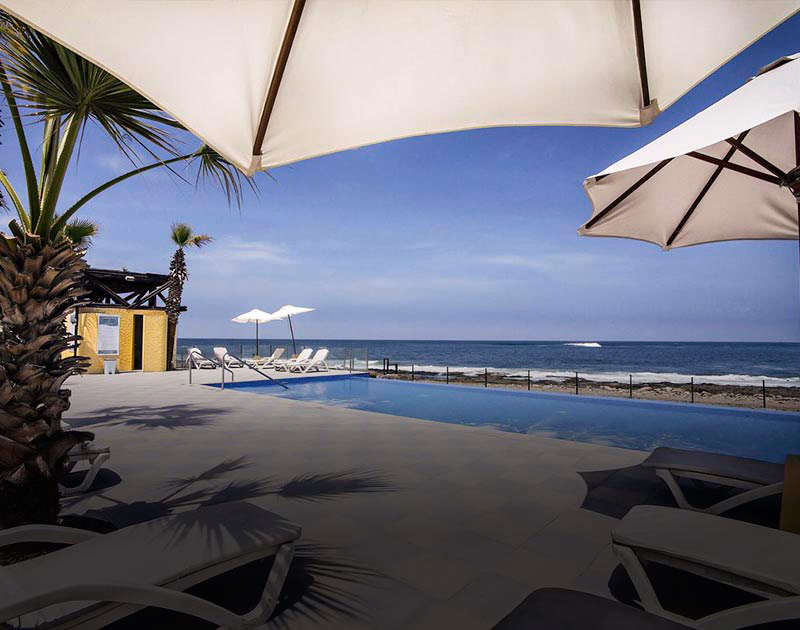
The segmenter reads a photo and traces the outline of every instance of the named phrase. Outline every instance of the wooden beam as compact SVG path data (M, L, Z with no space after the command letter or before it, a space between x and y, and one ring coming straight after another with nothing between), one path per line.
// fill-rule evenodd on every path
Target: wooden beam
M88 276L90 283L94 285L99 288L103 292L111 299L118 304L128 307L130 303L98 279Z
M139 298L138 300L130 305L130 308L134 309L142 306L146 302L160 293L169 288L171 281L167 281L167 282Z
M295 0L290 15L269 87L257 130L252 152L255 157L261 155L262 145L277 97L280 86L299 24L305 4L305 0Z

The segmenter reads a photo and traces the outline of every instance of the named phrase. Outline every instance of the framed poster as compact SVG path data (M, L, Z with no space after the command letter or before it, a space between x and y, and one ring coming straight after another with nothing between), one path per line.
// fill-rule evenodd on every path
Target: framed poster
M98 355L114 356L119 355L119 338L120 318L116 315L98 315L97 352Z

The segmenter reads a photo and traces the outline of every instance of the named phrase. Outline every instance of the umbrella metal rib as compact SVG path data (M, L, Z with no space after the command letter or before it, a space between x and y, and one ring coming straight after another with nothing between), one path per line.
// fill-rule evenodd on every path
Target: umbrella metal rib
M640 0L632 0L633 21L635 36L635 41L638 66L642 95L642 108L648 107L651 103L647 72L646 58L642 24L642 20Z
M729 138L725 141L736 148L742 153L755 162L778 177L785 179L787 174L757 153L744 145L741 141L734 140L733 138Z
M784 182L781 178L734 163L730 162L726 162L721 159L702 153L696 151L692 151L685 154L691 157L714 164L733 171L772 183L780 186Z
M278 93L299 24L305 5L305 0L294 0L291 13L278 55L274 72L270 83L255 139L252 152L254 156L260 156L262 152L262 145L277 97Z
M724 169L724 165L718 165L702 189L669 237L666 243L666 247L670 247L703 199ZM730 161L737 150L737 146L733 146L725 155L723 162L727 163ZM746 136L749 131L748 129L739 136L738 141L741 142Z
M670 158L660 162L632 185L601 211L586 223L585 229L589 229L605 216L631 194L668 164L672 158Z

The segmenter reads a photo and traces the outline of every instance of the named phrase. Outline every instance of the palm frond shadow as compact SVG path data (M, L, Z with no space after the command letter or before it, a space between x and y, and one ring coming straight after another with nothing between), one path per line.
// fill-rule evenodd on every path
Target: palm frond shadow
M170 531L163 533L176 541L200 531L209 546L217 546L224 537L230 536L244 544L268 539L283 520L251 503L245 503L247 518L237 521L236 527L229 527L217 512L197 508L233 501L243 501L271 495L291 500L329 500L350 494L392 491L397 489L387 476L375 471L353 469L334 473L301 475L277 485L270 477L224 480L225 476L246 468L250 465L245 457L224 460L195 475L167 480L164 485L168 493L156 501L123 502L104 495L96 495L113 503L105 508L87 511L84 516L104 520L119 528L175 514ZM364 620L367 614L355 587L376 585L382 574L352 561L335 547L315 542L299 542L273 618L276 627L288 627L291 618L304 617L324 626L333 623L334 619ZM220 594L234 603L246 597L266 574L264 561L259 561L214 579L215 585L197 586L202 591L208 591L208 599L216 600ZM142 617L136 617L138 627L142 627Z
M346 494L359 493L390 492L398 489L387 477L376 471L354 469L334 473L322 474L308 474L295 477L277 490L276 494L284 498L306 500L311 501L332 499Z
M151 406L114 406L99 410L90 416L71 417L66 420L72 428L103 427L123 426L144 429L164 428L172 430L210 425L224 414L229 413L229 409L204 407L188 404L175 404L157 407Z
M306 618L323 627L343 618L350 620L363 620L368 616L361 603L361 598L351 591L353 585L375 586L385 575L350 560L335 547L313 542L304 542L297 545L294 559L271 620L275 628L290 628L292 619L298 616Z

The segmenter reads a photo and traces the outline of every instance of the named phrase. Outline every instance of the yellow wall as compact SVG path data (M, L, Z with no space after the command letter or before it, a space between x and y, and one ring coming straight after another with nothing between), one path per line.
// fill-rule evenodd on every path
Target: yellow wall
M117 358L117 370L121 372L133 370L133 353L134 315L140 314L144 316L143 327L142 371L164 371L166 367L167 316L165 312L160 310L135 310L112 308L79 308L78 327L78 334L83 337L78 354L91 359L88 373L103 373L103 358ZM105 355L99 357L96 353L97 331L97 313L105 315L118 315L120 319L120 354L116 357Z

